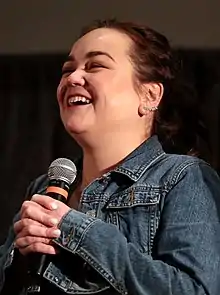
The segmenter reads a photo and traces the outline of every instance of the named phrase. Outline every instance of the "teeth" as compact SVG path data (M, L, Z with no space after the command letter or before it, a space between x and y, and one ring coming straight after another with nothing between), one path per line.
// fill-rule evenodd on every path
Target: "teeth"
M90 102L90 100L84 97L79 96L75 96L70 98L69 97L68 104L71 104L69 105L76 103L77 102L81 102L89 104Z

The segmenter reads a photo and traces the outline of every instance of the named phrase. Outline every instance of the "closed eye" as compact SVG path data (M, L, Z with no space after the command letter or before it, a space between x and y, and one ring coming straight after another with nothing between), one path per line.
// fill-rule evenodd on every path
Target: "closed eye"
M91 62L93 63L90 63L86 64L85 69L85 70L89 71L94 69L94 70L98 69L97 70L101 68L107 68L105 66L99 63Z
M103 64L95 62L91 62L85 65L85 70L88 71L93 71L93 70L95 71L102 68L106 68ZM62 76L68 76L73 73L76 69L72 67L63 67L62 70Z
M67 76L74 72L76 70L72 68L63 68L62 71L62 76Z

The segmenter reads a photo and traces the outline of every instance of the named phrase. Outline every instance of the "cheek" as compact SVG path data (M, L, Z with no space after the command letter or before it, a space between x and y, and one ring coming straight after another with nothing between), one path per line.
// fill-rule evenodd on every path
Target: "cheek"
M134 85L132 80L130 76L125 76L123 73L123 75L116 77L112 78L109 83L106 87L108 88L108 92L106 89L105 93L107 94L107 98L112 106L119 106L125 109L133 108L135 106L133 105L138 105L138 100L139 102L138 96L134 88Z
M114 72L106 72L104 75L102 72L102 75L97 75L94 80L95 83L98 90L99 91L103 91L105 95L109 95L110 94L112 95L112 99L114 98L114 94L117 94L115 95L125 92L130 91L130 83L131 85L130 77L128 77L122 73L117 73L113 71Z
M57 98L59 105L61 104L64 98L66 90L66 87L63 80L62 78L57 88Z

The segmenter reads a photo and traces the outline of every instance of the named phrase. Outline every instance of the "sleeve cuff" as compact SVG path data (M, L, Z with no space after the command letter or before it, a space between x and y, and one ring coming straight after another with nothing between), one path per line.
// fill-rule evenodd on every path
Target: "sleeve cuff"
M54 242L63 248L75 253L80 243L80 242L85 234L92 225L98 221L98 219L93 217L88 216L85 214L75 210L71 209L63 218L60 223L58 227L61 231L61 236L53 240Z

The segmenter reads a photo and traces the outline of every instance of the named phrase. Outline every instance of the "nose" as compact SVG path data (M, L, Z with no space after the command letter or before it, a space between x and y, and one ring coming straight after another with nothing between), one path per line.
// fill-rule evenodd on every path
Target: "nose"
M84 76L83 75L83 71L81 70L76 70L68 76L67 81L68 85L71 86L84 86L85 82Z

